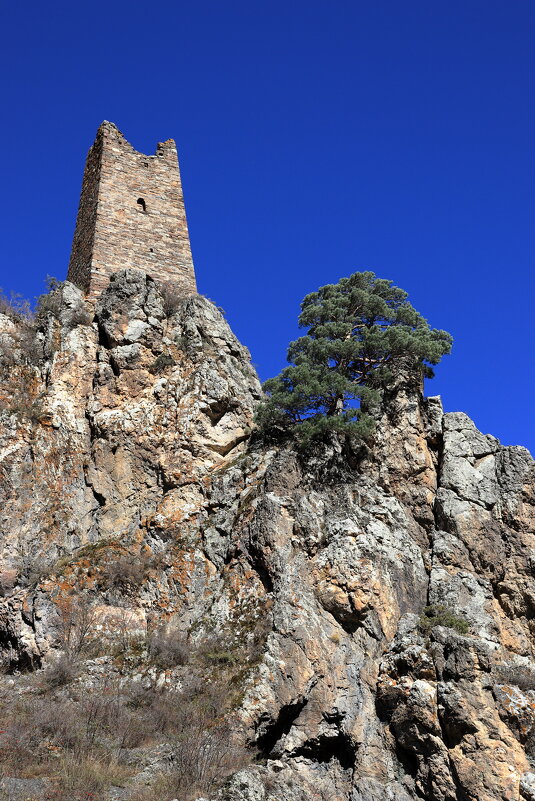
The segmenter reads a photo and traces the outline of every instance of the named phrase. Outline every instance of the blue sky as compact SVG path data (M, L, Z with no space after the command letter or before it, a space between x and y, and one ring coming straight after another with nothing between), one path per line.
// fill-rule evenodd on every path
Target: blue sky
M446 410L465 410L482 430L509 444L523 444L535 451L533 427L533 341L535 134L535 6L532 1L452 0L447 3L390 0L199 1L155 4L134 1L4 4L1 15L3 189L0 286L33 297L41 292L46 274L65 278L86 153L103 118L114 121L137 149L152 154L157 140L177 139L199 290L223 307L236 334L247 346L263 380L284 366L287 343L297 335L296 321L302 296L357 269L370 269L407 290L412 303L434 326L451 331L455 340L452 356L446 357L425 392L442 395Z

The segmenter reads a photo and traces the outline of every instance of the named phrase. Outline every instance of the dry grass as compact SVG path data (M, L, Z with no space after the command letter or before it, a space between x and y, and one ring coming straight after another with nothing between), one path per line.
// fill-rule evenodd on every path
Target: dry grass
M80 760L69 756L61 759L54 783L53 800L58 801L97 801L110 785L123 786L125 782L132 774L131 770L111 759L96 759L91 757Z
M151 787L139 789L137 801L167 801L174 797L186 801L196 796L213 794L229 775L247 764L251 756L233 733L236 728L234 712L241 700L247 674L260 657L268 628L266 615L253 608L240 617L242 627L233 626L192 644L178 629L169 626L156 629L143 644L136 670L176 668L180 681L180 693L168 686L147 688L140 682L127 680L127 673L114 661L114 669L120 672L114 680L102 678L99 686L87 686L83 670L84 654L90 653L94 635L93 606L75 594L57 599L59 631L64 656L28 683L24 695L6 694L0 701L0 717L3 729L0 739L0 775L26 777L35 776L46 777L52 781L56 801L105 801L110 784L120 783L137 772L131 765L137 749L150 749L165 743L168 760L162 763ZM131 628L125 619L125 642ZM124 636L118 631L118 642Z
M125 756L129 749L152 746L164 742L170 745L170 761L155 783L155 791L167 795L188 799L194 790L198 794L210 791L229 774L247 762L248 754L232 740L228 719L234 693L225 680L208 682L199 680L182 693L167 690L143 689L137 682L123 687L118 682L89 693L70 684L59 691L42 693L5 701L0 711L4 729L0 737L0 775L24 777L46 776L54 781L54 799L84 801L90 792L100 801L111 784L122 784L134 771L125 765Z

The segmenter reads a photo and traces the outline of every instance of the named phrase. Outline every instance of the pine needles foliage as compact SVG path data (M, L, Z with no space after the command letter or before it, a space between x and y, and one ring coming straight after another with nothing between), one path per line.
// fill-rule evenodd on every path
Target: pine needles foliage
M409 303L407 293L388 280L377 278L372 271L355 273L306 296L302 302L298 326L309 329L305 335L290 343L287 356L289 364L278 376L265 382L264 389L267 395L257 414L257 422L265 433L292 433L305 444L330 432L350 434L358 439L367 439L373 432L374 420L366 410L378 401L382 389L388 388L401 373L429 377L434 375L432 368L451 350L452 338L447 332L430 328L429 324Z

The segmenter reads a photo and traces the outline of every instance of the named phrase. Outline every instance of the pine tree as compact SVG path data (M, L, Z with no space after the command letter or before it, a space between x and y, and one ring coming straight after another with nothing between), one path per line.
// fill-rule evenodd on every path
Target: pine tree
M377 399L381 389L387 387L400 372L430 377L434 375L432 368L451 350L452 338L447 332L431 328L427 322L408 302L406 292L392 285L391 281L377 278L373 272L357 272L306 296L301 304L300 327L308 328L307 334L290 343L287 358L290 363L278 376L265 382L264 389L268 397L259 409L257 420L264 430L280 429L295 432L301 441L307 441L327 431L345 432L365 438L373 431L373 419L363 409Z

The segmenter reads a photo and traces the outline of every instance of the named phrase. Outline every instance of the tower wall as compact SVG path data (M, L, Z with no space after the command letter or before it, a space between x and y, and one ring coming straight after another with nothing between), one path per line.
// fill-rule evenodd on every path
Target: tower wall
M158 144L156 154L149 156L136 152L112 123L104 122L99 128L96 139L88 154L67 279L95 297L105 288L112 272L129 267L142 270L161 282L173 282L184 295L196 293L196 286L175 142L171 140Z

